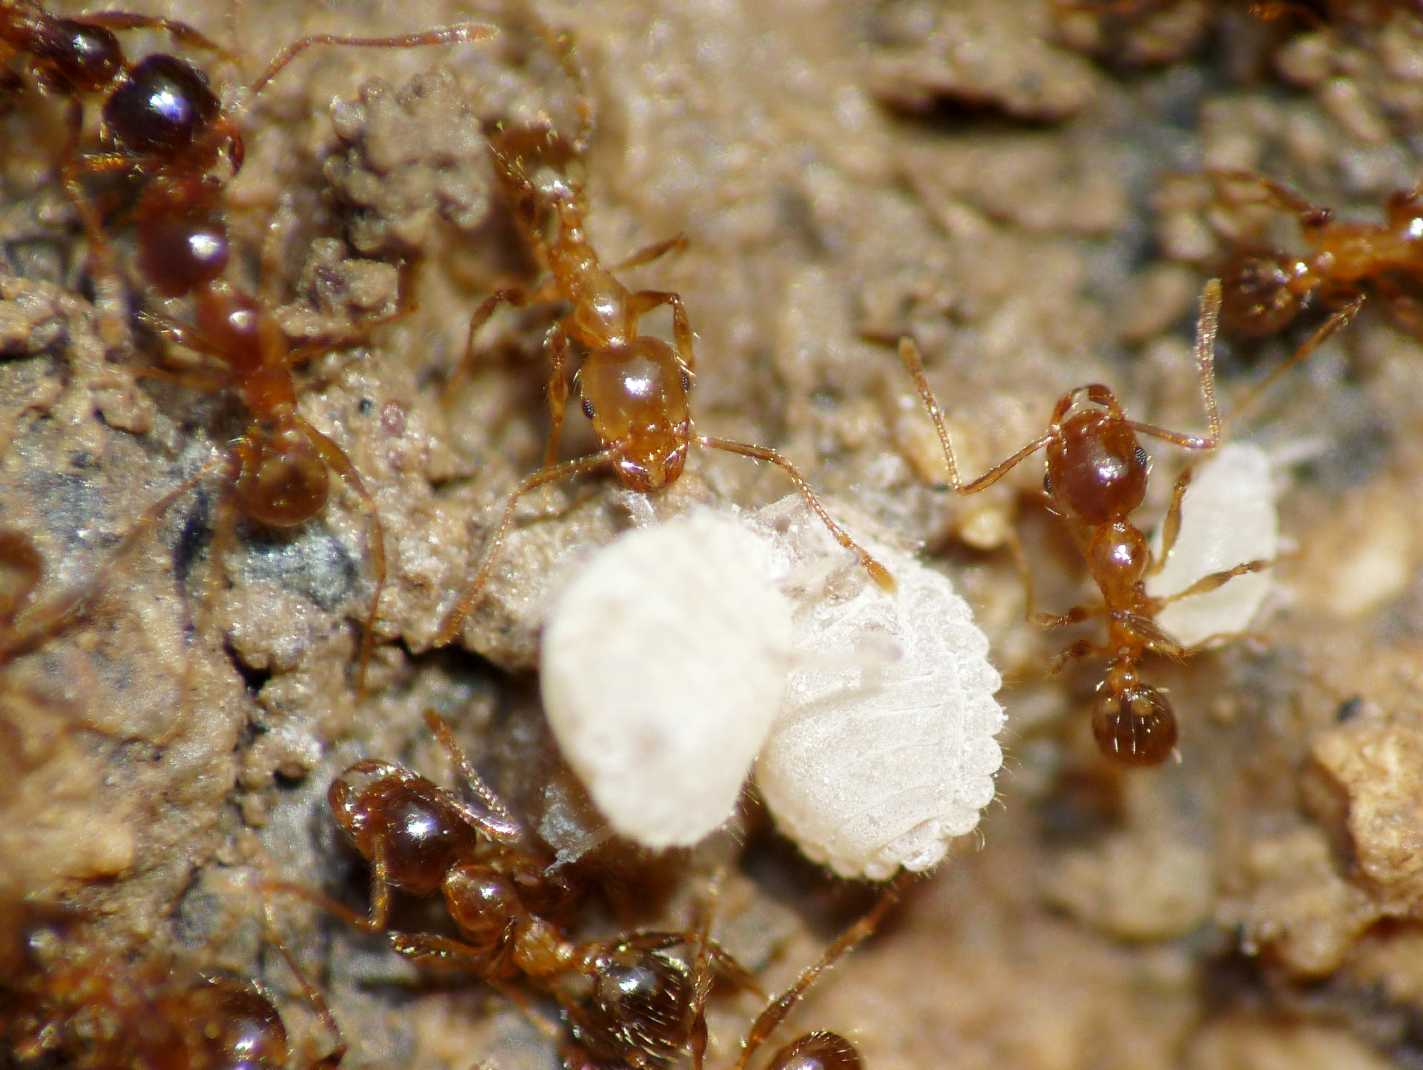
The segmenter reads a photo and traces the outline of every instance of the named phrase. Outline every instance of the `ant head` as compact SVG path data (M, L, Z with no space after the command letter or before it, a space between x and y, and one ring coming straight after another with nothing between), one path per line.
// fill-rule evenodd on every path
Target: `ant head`
M147 57L132 69L130 78L115 90L104 104L102 112L105 127L118 143L131 151L143 153L173 154L189 147L221 112L221 103L209 87L205 74L191 64L170 55L157 53Z
M417 895L429 895L439 890L448 871L473 846L475 834L446 795L428 779L391 763L368 759L355 763L332 783L327 796L335 818L362 856L369 860L380 854L386 865L388 883Z
M1114 665L1101 685L1092 710L1092 728L1098 747L1105 756L1125 765L1143 766L1160 764L1170 756L1177 740L1177 724L1170 702L1160 690L1139 682L1130 667Z
M1284 255L1268 250L1246 250L1233 256L1222 272L1222 318L1227 330L1237 334L1256 337L1270 335L1283 329L1297 316L1303 304L1303 298L1291 285L1301 266Z
M43 561L29 538L18 531L0 528L0 624L11 622L31 601L43 575Z
M194 1065L246 1067L286 1066L290 1055L286 1029L278 1012L271 1002L252 985L227 978L212 978L184 992L182 1003L182 1019L189 1038L187 1054L194 1057Z
M632 1061L634 1053L654 1066L673 1060L685 1047L696 1024L688 1021L687 1009L695 1003L692 973L683 962L659 948L637 946L632 940L612 943L593 945L584 956L583 971L593 982L592 989L571 1021L575 1041L596 1057L611 1062Z
M244 516L271 527L288 528L303 524L324 509L330 490L330 472L308 429L296 421L292 413L278 410L270 418L254 420L240 442L237 451L240 467L235 486L235 498Z
M44 73L62 85L75 92L96 92L111 84L123 66L123 53L116 35L108 29L72 19L61 19L53 21L40 36L32 51L41 64Z
M628 488L646 493L674 482L680 476L687 454L691 426L688 396L692 377L667 344L658 339L640 335L629 342L601 348L589 354L575 379L584 412L593 422L594 431L605 448L616 447L620 452L614 464L619 477Z
M1124 517L1141 504L1145 495L1151 460L1112 399L1107 411L1082 410L1062 422L1054 439L1047 445L1047 470L1043 488L1057 508L1065 514L1089 524L1104 524Z
M864 1064L856 1048L849 1040L834 1032L817 1030L799 1037L779 1050L769 1065L767 1070L863 1070Z

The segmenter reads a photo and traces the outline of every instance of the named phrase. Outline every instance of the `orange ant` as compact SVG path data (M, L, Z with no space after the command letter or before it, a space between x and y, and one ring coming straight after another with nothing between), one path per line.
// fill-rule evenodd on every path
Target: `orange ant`
M517 998L505 983L518 979L558 1001L570 1033L563 1047L564 1065L572 1070L621 1064L642 1070L665 1065L688 1049L700 1069L706 1043L704 1003L717 974L744 988L758 988L742 966L707 935L709 913L696 931L640 931L578 944L567 938L558 917L572 894L571 886L548 870L549 854L477 774L446 722L432 712L426 712L426 723L461 774L464 790L459 797L403 766L373 759L358 761L333 782L327 796L336 821L371 867L371 907L365 916L302 885L271 881L266 888L304 897L365 932L387 932L392 888L423 897L441 892L461 939L421 933L388 932L395 950L418 961L458 962ZM896 883L868 915L849 929L787 992L770 1003L755 1022L736 1068L741 1070L819 975L872 932L899 894ZM793 1056L843 1052L849 1045L830 1034L812 1034L783 1049L772 1065L777 1070L790 1070ZM671 953L678 946L692 950L688 958ZM843 1062L828 1065L849 1068L859 1063Z
M1362 300L1367 288L1379 295L1395 322L1415 335L1423 338L1423 309L1403 285L1423 281L1423 186L1391 194L1386 203L1384 224L1366 224L1335 221L1329 209L1314 206L1290 188L1263 176L1248 171L1213 171L1210 177L1219 185L1234 182L1246 183L1263 192L1266 201L1295 214L1309 253L1303 256L1248 244L1232 254L1223 273L1224 291L1222 318L1227 330L1257 338L1284 330L1313 299L1337 309L1332 319L1349 318Z
M175 977L168 966L154 962L137 968L100 952L83 951L69 961L47 966L43 961L47 948L72 947L78 942L67 929L68 915L56 920L38 918L38 908L11 906L0 920L6 928L5 974L0 983L0 1039L18 1066L63 1066L81 1070L108 1070L120 1066L148 1070L164 1067L200 1067L209 1070L290 1066L293 1053L284 1023L271 995L257 981L227 976ZM306 980L288 949L275 944L334 1043L324 1056L305 1055L302 1065L307 1070L334 1070L343 1059L347 1047L332 1013L317 989Z
M678 480L692 444L770 462L782 469L835 539L853 553L879 586L891 591L894 579L884 567L833 520L797 467L777 449L694 433L689 398L695 372L694 334L680 294L667 291L628 291L613 273L649 263L687 244L682 235L643 248L606 268L590 242L585 226L588 207L583 185L565 172L546 164L531 171L525 150L537 145L545 161L580 156L593 122L584 95L583 129L569 142L547 129L497 131L490 139L495 172L505 188L519 226L549 277L533 290L512 287L496 290L472 314L461 371L473 363L475 335L498 307L561 300L571 306L544 337L552 367L547 389L551 425L543 466L517 484L488 543L478 571L443 620L434 645L450 643L485 588L521 497L540 486L611 467L624 487L644 494L659 490ZM601 447L596 453L559 464L557 455L569 390L566 369L574 343L583 349L583 360L571 383ZM671 307L674 346L640 331L640 319L661 306Z
M1181 660L1223 637L1211 637L1189 648L1175 641L1154 623L1160 610L1173 602L1217 589L1234 577L1266 568L1271 562L1255 560L1207 575L1168 597L1148 596L1144 582L1164 566L1179 535L1182 503L1192 472L1188 467L1175 482L1159 554L1154 557L1146 538L1129 516L1144 501L1151 461L1136 436L1146 435L1192 451L1213 451L1222 440L1222 421L1217 408L1214 375L1214 347L1223 294L1219 279L1206 284L1196 325L1194 354L1209 430L1207 435L1186 434L1128 419L1110 387L1093 383L1065 393L1055 405L1048 430L973 481L963 483L941 409L927 381L920 355L912 338L901 339L899 351L938 432L954 492L965 495L985 490L1037 451L1046 449L1044 492L1049 510L1063 518L1101 595L1101 604L1075 607L1062 614L1033 614L1030 593L1028 617L1044 627L1060 627L1102 616L1107 624L1106 641L1079 640L1053 659L1054 673L1071 660L1100 654L1109 660L1091 712L1093 733L1102 753L1128 765L1156 765L1172 754L1177 738L1176 720L1168 698L1138 675L1138 666L1148 651ZM1311 349L1339 324L1332 323L1307 343ZM1073 410L1081 397L1092 407Z

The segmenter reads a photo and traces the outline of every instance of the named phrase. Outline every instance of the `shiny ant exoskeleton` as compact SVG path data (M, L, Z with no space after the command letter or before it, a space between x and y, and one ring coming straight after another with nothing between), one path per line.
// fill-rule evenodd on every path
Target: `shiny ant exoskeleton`
M513 286L496 291L478 307L470 320L465 357L457 376L473 362L475 334L502 303L516 306L561 300L570 307L546 334L544 346L552 365L547 387L550 429L543 466L519 482L508 498L477 572L446 616L434 641L437 646L452 641L489 580L499 549L512 524L518 500L540 486L610 467L629 490L646 493L666 488L680 477L691 445L738 454L780 466L838 543L855 554L879 587L893 589L891 574L834 521L791 459L772 448L694 433L689 396L695 372L694 334L680 294L667 291L629 291L614 273L643 265L686 245L682 235L645 247L612 266L604 266L584 227L588 209L584 188L563 165L582 155L593 123L586 93L580 93L582 124L576 135L566 140L551 129L502 129L490 135L493 165L519 226L548 278L531 290ZM582 362L571 383L601 448L594 454L559 463L557 459L564 414L570 391L567 368L574 344L583 350ZM641 319L663 305L671 309L674 345L641 332ZM559 57L579 77L565 47Z
M1059 627L1103 617L1108 631L1105 641L1078 640L1053 660L1054 672L1073 659L1097 655L1109 659L1092 710L1093 732L1101 752L1127 765L1150 765L1162 762L1173 752L1177 737L1176 718L1166 694L1142 680L1138 666L1148 651L1181 660L1220 636L1187 648L1155 624L1159 610L1178 600L1215 590L1236 576L1265 569L1271 562L1256 559L1203 577L1172 595L1154 598L1146 593L1146 579L1162 569L1179 535L1182 501L1192 473L1188 467L1177 480L1164 523L1160 554L1154 558L1146 537L1130 518L1145 496L1151 460L1137 438L1144 434L1192 451L1213 451L1222 440L1222 423L1215 397L1214 348L1222 297L1220 280L1211 280L1204 289L1195 334L1194 355L1210 431L1205 435L1186 434L1128 419L1111 388L1099 383L1076 388L1058 399L1047 431L971 482L962 482L942 412L927 381L916 345L908 337L900 341L900 356L915 383L939 435L954 492L966 495L985 490L1037 451L1046 449L1046 472L1043 487L1049 509L1063 518L1101 595L1101 604L1075 607L1062 614L1033 614L1030 599L1029 616L1043 627ZM1092 407L1076 407L1080 397Z
M1259 338L1284 330L1309 305L1316 302L1333 310L1333 319L1348 319L1369 292L1376 295L1397 325L1423 338L1423 308L1416 290L1423 281L1423 187L1393 193L1387 200L1383 224L1337 222L1329 209L1317 207L1283 184L1249 171L1214 171L1209 176L1222 192L1231 184L1243 184L1261 192L1265 201L1294 214L1309 252L1300 256L1247 240L1231 253L1222 272L1223 289L1222 323L1228 332Z
M688 1050L700 1069L706 1046L705 1001L718 974L743 988L757 989L753 978L707 934L711 915L692 931L635 931L604 940L576 942L568 938L562 919L573 889L549 870L549 853L480 778L443 719L427 711L426 722L459 771L465 791L457 796L403 766L372 759L359 761L334 781L327 796L336 820L371 867L371 907L365 916L302 885L274 881L267 889L300 895L366 932L387 932L393 888L421 897L441 893L461 939L423 933L389 932L393 948L412 959L458 964L513 995L517 981L557 1001L569 1030L561 1049L568 1070L613 1066L660 1068ZM793 986L766 1006L748 1034L737 1069L741 1070L821 973L871 933L900 894L896 881L866 916L849 928ZM835 1035L817 1032L784 1047L770 1065L775 1070L812 1066L811 1057L833 1058L829 1068L859 1067L852 1045Z
M167 960L133 964L102 952L72 949L77 939L68 929L73 917L42 918L37 908L13 905L0 909L0 926L6 946L0 952L5 971L0 978L0 1046L14 1061L5 1066L65 1067L74 1070L155 1070L172 1067L188 1070L245 1070L299 1066L304 1070L335 1070L347 1048L339 1027L319 991L307 981L289 952L279 941L275 945L296 978L303 995L333 1040L325 1054L294 1051L272 995L255 980L177 970ZM42 961L51 950L60 961Z

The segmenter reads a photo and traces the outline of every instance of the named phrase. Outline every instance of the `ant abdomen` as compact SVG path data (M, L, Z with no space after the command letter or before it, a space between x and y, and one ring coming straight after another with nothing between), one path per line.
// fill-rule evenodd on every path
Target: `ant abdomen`
M116 141L130 151L170 154L188 148L221 112L221 104L202 71L183 60L167 54L157 53L147 57L134 66L128 79L111 94L101 110L105 126Z
M474 834L437 786L417 774L390 763L369 759L357 762L332 783L327 799L337 820L364 857L383 861L386 881L415 895L428 895L440 890L449 869L472 850Z
M1221 319L1227 330L1248 337L1264 337L1284 329L1296 318L1302 306L1302 299L1291 286L1293 279L1289 261L1267 251L1246 249L1233 255L1223 270Z
M1047 475L1054 504L1064 505L1075 518L1089 524L1101 524L1127 515L1144 500L1149 470L1149 462L1134 433L1116 413L1088 411L1079 413L1061 423L1061 439L1048 445Z
M195 1058L192 1065L217 1070L244 1070L287 1066L290 1054L287 1033L279 1013L270 1001L248 984L222 978L214 978L183 993L175 1010L180 1012L188 1033L187 1053Z
M768 1070L863 1070L864 1063L854 1045L844 1037L834 1032L818 1030L800 1037L780 1049L768 1066Z
M667 1064L686 1049L692 1029L696 1027L687 1010L693 1005L693 978L686 964L659 948L639 948L626 940L598 947L585 958L584 968L592 980L592 989L569 1019L575 1041L596 1058L610 1061L627 1060L634 1053L650 1064Z
M1143 766L1160 764L1170 756L1177 742L1177 724L1170 703L1160 691L1149 686L1136 684L1118 690L1110 686L1110 673L1108 683L1099 693L1092 708L1092 730L1100 751L1106 756L1126 765Z
M234 497L243 515L262 524L276 528L294 528L305 523L324 509L330 493L329 469L304 428L293 421L268 422L257 421L237 446L240 469L234 484Z

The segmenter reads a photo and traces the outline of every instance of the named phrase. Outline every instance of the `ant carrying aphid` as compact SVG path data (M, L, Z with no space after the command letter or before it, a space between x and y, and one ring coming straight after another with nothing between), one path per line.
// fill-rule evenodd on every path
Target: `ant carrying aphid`
M278 941L276 946L332 1041L324 1055L294 1051L272 995L255 980L177 970L167 960L132 964L99 951L69 951L76 941L67 916L41 917L36 908L16 906L0 911L5 946L0 956L7 968L0 980L0 1045L14 1059L5 1066L67 1067L73 1070L158 1070L170 1067L234 1070L299 1066L304 1070L334 1070L343 1059L347 1047L336 1022L319 991L307 981L289 951ZM41 961L50 949L63 959L52 964Z
M559 1002L575 1045L603 1062L640 1067L659 1066L695 1044L702 1022L692 1009L695 977L691 963L672 952L693 946L696 933L642 930L611 939L576 943L567 938L560 918L573 890L549 870L550 854L481 780L443 720L427 712L427 723L460 772L464 790L459 797L404 767L372 759L359 761L334 781L327 796L338 823L371 866L371 908L365 916L301 885L273 882L267 888L305 897L363 931L387 932L392 888L423 897L441 892L461 939L429 934L389 933L395 950L415 960L455 962L494 984L519 980ZM756 988L744 970L714 942L697 951L709 959L711 970L742 986Z
M695 371L694 335L680 294L666 291L628 291L613 273L649 263L686 243L681 235L646 247L606 268L589 240L585 224L588 208L584 187L559 165L579 157L590 136L592 118L583 93L583 124L575 137L567 140L548 128L497 130L490 138L494 167L519 226L548 277L532 290L514 287L497 290L479 306L471 318L462 372L473 360L475 335L499 306L562 300L569 309L549 330L544 342L552 367L547 389L551 426L543 466L520 482L510 495L475 575L446 616L434 641L437 646L450 642L482 594L521 497L542 485L611 467L626 488L644 493L660 490L679 479L692 444L771 462L784 470L810 507L842 546L854 553L879 587L893 589L889 572L834 521L792 461L772 448L694 433L689 397ZM601 448L594 454L561 463L556 461L568 394L567 365L575 343L584 353L572 384ZM641 332L640 319L663 305L671 308L674 346ZM559 55L573 68L565 48Z
M954 491L966 495L985 490L1037 451L1046 449L1046 471L1043 486L1049 509L1063 518L1101 595L1101 604L1075 607L1062 614L1031 614L1042 627L1066 626L1102 616L1108 628L1105 641L1079 640L1054 659L1054 672L1073 659L1097 655L1109 659L1092 711L1092 729L1102 752L1126 765L1160 764L1172 753L1177 737L1176 720L1169 699L1139 676L1139 664L1148 651L1180 660L1222 637L1211 637L1188 648L1157 626L1156 615L1169 604L1217 589L1235 577L1267 568L1270 561L1253 560L1204 576L1172 595L1154 598L1146 593L1146 579L1161 570L1171 553L1180 530L1182 503L1192 472L1188 467L1176 481L1164 523L1160 553L1154 557L1146 537L1130 518L1145 496L1151 461L1137 435L1150 436L1192 451L1213 451L1222 440L1222 422L1215 397L1214 348L1222 297L1220 280L1210 280L1204 290L1195 334L1194 355L1209 426L1208 435L1186 434L1128 419L1111 388L1098 383L1079 387L1058 399L1047 431L973 481L962 482L943 414L929 386L916 345L908 337L900 341L900 356L915 383L939 435ZM1340 324L1332 322L1305 344L1312 349ZM1092 407L1076 408L1080 397Z
M1416 290L1423 281L1423 187L1393 193L1386 203L1384 224L1336 222L1329 209L1316 207L1284 185L1248 171L1214 171L1209 176L1223 194L1231 184L1243 184L1261 192L1264 201L1294 214L1309 252L1300 256L1246 240L1232 253L1222 273L1224 287L1222 321L1227 331L1251 337L1263 337L1283 330L1312 302L1333 309L1333 320L1348 319L1369 291L1377 296L1399 327L1423 338L1423 305Z

